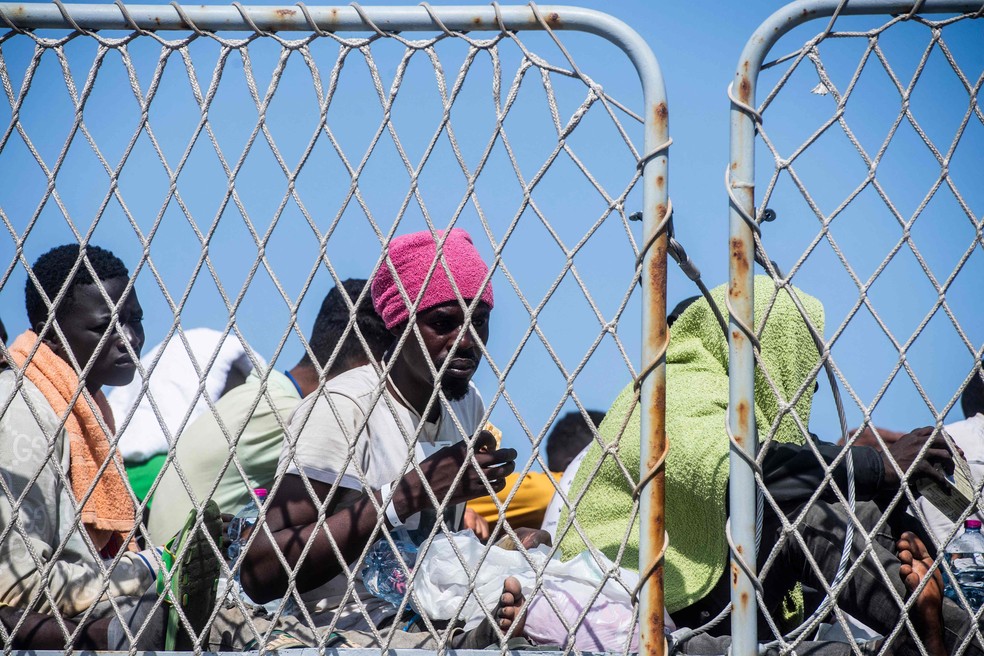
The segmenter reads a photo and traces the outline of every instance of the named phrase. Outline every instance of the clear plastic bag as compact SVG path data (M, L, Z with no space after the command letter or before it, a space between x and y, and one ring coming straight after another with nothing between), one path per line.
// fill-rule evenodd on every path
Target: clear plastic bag
M400 555L399 559L386 539L380 539L370 549L366 557L361 574L364 586L373 595L398 607L406 594L408 585L408 572L414 565L417 555L417 548L412 542L402 539L395 539L394 544ZM405 565L401 564L400 557Z
M529 601L525 635L537 644L565 646L570 638L566 625L574 628L574 645L581 651L624 651L626 641L630 641L630 651L638 651L638 634L627 635L635 623L630 591L637 585L638 575L622 569L619 575L624 585L605 579L605 571L612 569L612 564L601 556L603 569L587 551L569 562L548 558L549 549L545 546L524 553L491 547L483 560L482 555L487 548L469 530L453 535L451 541L442 535L433 541L422 558L414 586L414 592L420 606L417 610L433 619L450 619L456 617L466 622L466 627L473 627L493 611L501 595L504 578L511 576L518 578ZM542 572L542 585L532 597L538 571ZM586 605L588 610L583 620L575 628L575 623ZM666 615L667 627L673 624ZM469 584L474 574L473 589ZM596 600L595 591L601 588Z
M551 561L550 571L544 574L542 586L530 603L527 615L525 635L533 642L540 645L566 646L572 632L574 636L573 644L580 651L599 652L624 651L626 640L630 641L628 652L638 652L639 637L638 630L634 625L634 615L630 595L619 585L609 581L595 597L595 593L602 579L593 575L591 564L584 561L584 555L566 563ZM588 609L580 623L577 622L585 608ZM627 635L632 628L632 635Z

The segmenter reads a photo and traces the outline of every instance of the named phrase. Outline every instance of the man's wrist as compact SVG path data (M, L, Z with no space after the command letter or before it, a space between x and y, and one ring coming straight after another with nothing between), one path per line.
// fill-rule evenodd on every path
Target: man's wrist
M397 509L396 502L398 484L387 483L380 487L381 504L384 504L384 514L391 528L397 528L403 526L403 522Z
M881 475L879 488L889 488L892 493L900 487L901 481L892 463L894 459L889 451L880 451Z

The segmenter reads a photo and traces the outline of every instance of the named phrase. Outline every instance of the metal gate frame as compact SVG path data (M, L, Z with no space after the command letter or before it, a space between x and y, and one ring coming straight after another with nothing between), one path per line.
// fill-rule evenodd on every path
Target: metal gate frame
M756 527L756 484L752 464L757 450L755 415L747 409L754 407L754 361L753 344L747 332L753 325L753 284L755 253L755 232L758 226L754 198L755 142L757 125L762 119L756 108L756 85L764 62L771 49L786 33L811 20L828 17L847 15L901 15L982 12L981 0L800 0L778 10L757 28L743 49L729 93L731 102L730 127L730 160L727 172L727 189L729 196L730 252L728 301L729 309L729 429L733 438L730 460L730 528L732 583L732 651L737 656L756 656L758 652L756 587L751 578L757 574L755 537Z
M622 50L636 69L642 85L644 105L644 154L637 164L643 173L643 247L639 256L642 269L642 365L636 385L642 387L642 445L639 488L641 522L639 605L641 630L640 653L665 655L663 585L663 558L666 542L663 508L666 447L664 424L665 396L665 355L668 338L666 326L666 230L672 211L668 196L668 114L664 83L657 59L644 39L624 22L598 11L566 6L500 6L494 2L488 7L430 7L426 2L416 7L315 7L299 2L293 6L181 6L176 2L163 6L111 4L64 4L56 0L52 4L0 3L0 24L13 30L66 29L86 34L99 30L130 30L142 33L162 30L203 32L244 31L265 35L281 31L370 32L442 31L453 36L464 32L533 30L552 31L578 31L602 37Z

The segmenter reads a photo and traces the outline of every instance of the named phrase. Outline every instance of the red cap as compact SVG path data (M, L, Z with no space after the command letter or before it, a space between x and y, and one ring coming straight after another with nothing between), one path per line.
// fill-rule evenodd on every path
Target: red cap
M265 488L255 488L254 491L258 498L262 500L266 498L268 494L268 490Z
M968 519L965 523L965 529L974 529L978 530L981 529L982 524L980 520Z

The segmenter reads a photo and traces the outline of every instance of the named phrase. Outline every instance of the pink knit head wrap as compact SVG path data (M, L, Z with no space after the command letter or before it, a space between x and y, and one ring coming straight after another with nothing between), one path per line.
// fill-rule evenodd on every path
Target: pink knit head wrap
M489 307L493 307L493 294L490 280L483 290L482 285L488 272L488 267L473 244L470 235L463 229L455 228L450 231L443 245L443 259L452 275L462 298L467 302L479 296ZM388 254L411 303L421 296L424 280L437 256L437 241L445 232L436 230L436 237L427 230L395 237L389 244ZM402 297L388 265L383 261L370 284L374 308L389 329L409 319L408 306ZM417 308L419 313L458 298L442 263L438 262Z

